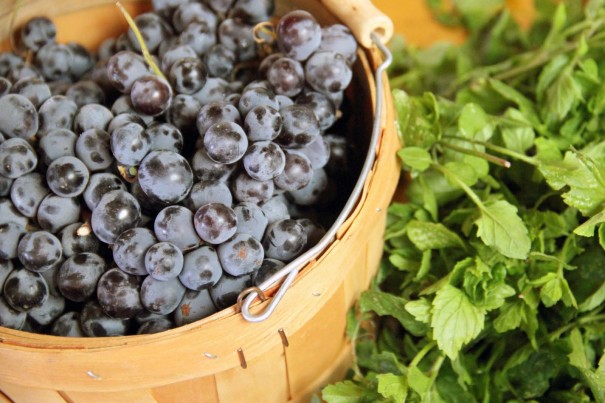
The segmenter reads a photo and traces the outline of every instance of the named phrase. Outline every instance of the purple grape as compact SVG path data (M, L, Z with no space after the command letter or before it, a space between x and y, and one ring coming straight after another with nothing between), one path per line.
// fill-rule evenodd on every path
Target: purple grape
M17 258L19 239L26 234L26 230L24 226L14 222L7 222L5 223L0 223L0 260L5 260Z
M107 64L107 76L111 84L119 91L123 93L129 93L134 82L139 78L149 74L149 70L143 57L131 51L121 51L111 56Z
M73 256L68 259L61 265L57 275L57 285L62 295L70 301L79 302L85 301L92 297L95 293L99 279L106 270L106 262L102 257L94 253L81 253Z
M89 227L80 222L69 225L62 229L59 235L63 251L63 256L68 258L81 253L95 253L99 251L100 242L99 241Z
M195 2L185 2L176 7L172 17L173 26L177 32L183 32L186 28L186 27L195 22L206 24L210 30L215 30L218 23L218 18L214 12L203 3Z
M169 151L151 151L141 162L138 172L138 177L142 190L153 200L161 203L170 204L177 203L185 198L189 192L193 184L193 173L186 159L179 154Z
M217 41L215 29L211 27L205 22L193 22L188 25L180 35L178 42L181 44L191 47L199 57L205 56L216 43Z
M230 104L223 102L210 102L202 107L199 112L196 123L199 134L203 136L210 127L218 123L225 122L232 122L238 124L242 121L238 109Z
M249 25L238 19L228 18L222 21L218 29L218 36L219 42L229 49L234 52L239 61L246 61L254 59L256 56L257 46L253 34L253 26Z
M233 71L236 61L236 57L235 53L223 45L218 43L208 49L204 55L204 61L207 67L208 73L210 76L215 77L227 78Z
M110 122L114 116L112 112L104 106L99 104L87 104L79 109L74 118L74 132L80 134L90 129L97 129L106 131Z
M71 130L74 118L78 109L77 104L65 96L61 95L54 95L47 99L40 107L38 111L39 121L39 126L38 137L49 132L53 129L66 129Z
M218 256L224 271L233 276L242 276L246 274L251 273L258 269L261 265L264 258L264 252L263 247L260 242L251 235L240 233L236 233L233 237L226 242L222 243L218 248Z
M201 239L211 244L221 244L233 236L237 229L237 219L233 210L229 207L220 203L212 203L201 206L196 212L194 216L194 225L197 232Z
M72 53L72 57L70 69L71 75L73 79L77 80L82 79L84 75L91 70L94 66L94 56L83 46L74 42L70 42L66 44L70 49Z
M36 52L35 59L35 65L39 70L47 81L67 81L71 76L71 67L74 56L72 50L68 45L51 42L44 45Z
M38 209L37 216L37 220L41 228L52 233L57 233L68 225L79 221L80 213L80 203L77 198L63 197L51 193L46 196L42 201Z
M174 318L176 326L182 326L199 320L209 316L217 312L217 308L215 307L208 290L204 289L198 291L190 290L188 289L185 294L179 305L174 312Z
M76 141L78 140L78 136L70 130L59 128L57 129L52 129L45 134L40 140L38 144L38 155L46 165L50 165L55 159L66 156L75 156Z
M126 230L137 226L141 218L141 212L139 202L129 193L122 190L114 190L105 194L100 200L92 213L91 224L94 233L100 240L108 244L113 244L118 236Z
M199 148L192 158L191 165L197 179L203 182L225 182L230 177L231 173L235 170L236 164L223 164L215 162L209 158L206 151L202 148Z
M270 141L259 141L252 144L248 149L243 159L243 166L250 177L259 181L267 181L272 179L283 172L285 165L285 155L281 148L276 144Z
M242 158L248 147L248 139L243 129L238 124L231 122L223 122L212 125L206 132L203 140L205 149L210 159L216 162L226 164L231 164Z
M285 151L286 161L284 171L274 179L275 185L279 188L288 191L292 191L300 189L309 184L313 176L313 172L310 161L304 154Z
M335 24L322 28L322 36L318 51L325 51L327 50L336 52L343 55L351 65L356 61L357 55L357 42L350 29L342 24Z
M184 262L184 257L180 249L174 244L167 242L160 242L151 246L147 251L145 255L145 267L150 276L159 281L166 281L178 277L183 268Z
M262 265L254 275L253 280L253 284L258 287L266 281L272 276L276 273L280 271L285 265L285 263L279 260L268 258L263 260Z
M86 189L83 194L83 198L88 208L92 211L95 209L98 203L105 194L114 190L126 190L126 187L120 178L110 173L96 173L91 175Z
M138 329L136 334L140 335L145 334L154 334L162 332L173 328L174 324L171 320L165 317L160 317L162 318L153 319L146 322L141 325Z
M183 136L180 130L172 124L166 123L154 123L145 130L151 142L151 151L172 151L178 153L183 149Z
M39 273L33 272L22 268L13 270L7 277L3 286L3 296L8 305L15 310L21 312L27 312L33 308L42 306L49 296L49 290L45 280Z
M229 83L223 79L219 77L208 77L204 86L200 90L192 95L199 101L201 105L205 105L212 102L223 102L228 95L232 93L232 91L229 86Z
M171 68L174 63L184 58L197 58L197 54L193 48L187 45L182 44L177 41L171 46L166 49L163 53L161 60L161 69L167 76Z
M75 149L76 156L83 162L90 171L94 172L108 169L114 163L114 156L111 151L111 143L112 137L104 130L92 128L81 133L76 142Z
M31 232L22 237L18 245L18 258L22 265L28 270L34 272L42 272L48 270L57 264L61 260L62 254L62 248L61 243L57 237L46 231Z
M10 91L15 94L21 95L29 99L37 110L45 101L51 97L51 92L49 86L44 80L37 77L29 77L14 83Z
M134 81L131 88L131 101L133 106L136 111L149 116L156 116L166 112L172 101L172 89L169 83L154 75L147 75L139 78Z
M145 130L145 128L135 123L129 123L113 131L110 139L111 151L118 163L128 166L134 166L139 165L148 154L151 148L151 142L149 137Z
M281 132L276 139L277 143L286 148L301 148L313 142L321 133L319 122L311 106L295 104L281 109L280 113L283 119L283 124Z
M10 94L0 97L0 111L3 111L0 115L0 132L10 138L17 137L23 139L29 139L33 137L38 130L39 124L39 118L35 107L29 99L22 95L14 94Z
M108 126L107 131L111 135L115 130L124 126L130 123L134 123L139 125L147 129L147 124L139 114L134 113L130 112L122 113L114 116Z
M232 195L229 188L225 182L217 181L202 181L194 184L189 195L185 201L185 205L193 211L197 210L204 205L211 203L220 203L230 207L232 203Z
M281 131L283 120L279 112L273 107L263 105L259 105L248 112L245 118L244 125L244 129L248 135L248 137L251 142L262 141L271 141L277 137Z
M82 331L80 327L80 316L78 312L67 312L60 316L59 318L55 320L51 327L50 334L57 336L66 337L84 337L84 333Z
M107 271L100 277L97 287L97 293L98 303L106 314L113 318L127 319L133 317L144 309L139 298L140 286L139 276L128 274L116 268Z
M66 303L65 298L49 294L48 299L39 307L32 308L27 314L35 323L41 326L47 326L54 322L64 312Z
M151 276L147 276L143 281L141 286L140 297L143 305L149 312L165 315L172 313L179 305L185 293L186 289L177 277L164 281L157 280Z
M241 19L250 24L257 24L264 21L268 21L275 11L275 4L274 0L236 0L230 12L230 17Z
M313 142L309 144L305 147L295 151L297 151L303 154L308 158L312 168L315 170L325 167L328 162L330 158L330 146L327 140L322 136L318 136Z
M280 51L287 56L299 61L305 61L311 54L317 50L321 42L321 28L313 16L308 12L301 10L296 10L288 13L281 18L277 27L277 43Z
M250 273L236 277L229 275L224 275L217 284L210 288L210 295L214 304L219 310L227 308L235 304L240 293L244 290L252 285L252 274Z
M20 213L18 209L13 205L12 201L7 198L0 198L0 223L14 222L24 227L24 228L28 227L29 221L27 217Z
M268 224L268 220L260 207L256 204L243 202L237 205L233 209L236 216L237 226L237 232L251 235L258 240L261 240Z
M46 179L49 187L56 195L64 197L75 197L83 193L88 183L89 177L89 173L85 164L76 157L66 156L55 159L49 166L46 172Z
M148 49L152 53L156 51L162 41L171 34L171 30L168 24L158 15L152 12L148 12L138 15L133 19L142 36L145 44ZM140 45L134 32L132 29L128 29L127 35L132 47L137 51L141 50Z
M290 219L286 219L271 224L267 230L263 242L264 249L267 257L287 262L298 256L303 250L307 242L306 233L301 224L294 220Z
M301 93L305 85L305 79L303 67L300 62L290 58L283 57L274 61L268 69L267 74L267 79L270 83L275 93L279 95L284 95L289 97L293 97Z
M187 208L180 206L169 206L160 211L156 217L154 224L154 231L157 238L160 241L173 243L183 251L198 247L202 242L194 228L193 221L193 213Z
M205 65L199 58L183 58L175 62L170 69L169 78L171 84L176 92L184 94L192 94L200 90L204 85L206 81L208 73Z
M20 33L21 41L26 48L35 52L47 44L55 42L57 32L56 27L52 20L46 17L35 17L30 19L29 19L21 29Z
M328 177L324 169L313 170L313 177L307 185L299 189L288 192L288 195L292 200L295 203L302 206L309 206L314 205L321 201L325 196L325 192L328 187Z
M16 209L25 216L31 218L35 217L39 206L49 192L43 177L40 173L33 172L17 178L12 184L10 192L11 201Z
M145 255L148 249L157 242L153 232L146 228L138 227L129 229L123 232L116 238L112 248L113 252L113 258L116 265L123 271L129 274L136 275L148 275L145 264Z
M305 64L305 76L308 84L317 91L328 94L341 92L347 88L352 78L352 71L345 57L339 53L331 51L321 51L313 54Z
M300 95L296 100L296 104L306 105L310 106L315 114L322 130L326 130L332 126L336 119L336 108L330 99L324 94L314 91L307 91Z
M21 330L25 324L27 316L27 312L22 312L15 310L6 302L4 298L0 298L0 326L8 328L17 330Z
M279 111L279 105L275 97L275 95L271 90L260 87L256 87L245 89L242 93L238 106L241 116L245 116L253 109L258 106L267 106Z
M259 181L252 178L245 172L240 172L233 182L233 193L234 199L240 202L262 203L268 200L273 196L274 190L274 184L272 180L264 181Z
M278 195L265 202L260 205L260 207L268 221L268 225L278 221L291 218L290 217L287 201L282 195Z
M113 317L107 314L102 306L97 302L93 300L86 303L82 309L79 318L80 329L85 336L92 337L99 337L120 336L125 335L128 329L129 320L125 318ZM120 307L120 314L127 309ZM120 289L116 283L115 289Z
M166 121L187 134L195 132L196 120L201 107L200 103L194 96L183 94L177 94L174 98L166 114Z
M223 270L216 251L213 247L207 246L203 246L187 253L184 257L184 264L183 269L179 276L181 283L190 290L198 291L212 286L217 283L223 274Z

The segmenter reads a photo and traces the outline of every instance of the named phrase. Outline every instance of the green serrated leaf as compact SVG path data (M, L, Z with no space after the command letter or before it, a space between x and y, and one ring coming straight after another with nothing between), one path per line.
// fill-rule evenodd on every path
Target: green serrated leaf
M415 335L422 335L426 330L426 326L416 320L405 308L408 301L405 299L392 294L387 293L380 291L369 290L362 293L359 301L359 305L362 312L367 312L371 311L381 316L388 315L392 316L398 320L406 330Z
M459 187L458 181L462 182L468 186L472 186L476 184L479 178L478 174L473 167L465 163L461 162L453 161L455 162L449 162L444 165L447 170L446 177L450 185L454 187Z
M450 285L446 285L436 293L433 303L431 326L433 329L433 336L441 350L445 352L450 359L455 359L463 345L473 340L480 332L484 326L485 310L473 305L464 292Z
M393 97L397 114L397 125L405 147L412 147L429 148L436 140L436 136L432 119L428 116L429 112L428 108L420 100L411 97L405 92L396 88L393 92Z
M404 164L410 167L415 170L422 172L429 168L432 162L432 159L429 153L426 149L417 147L405 147L398 152L398 156L400 157Z
M392 374L380 374L376 376L378 383L377 391L385 398L390 398L397 402L405 403L407 395L408 388L407 379L403 376L399 376Z
M433 249L440 249L452 247L463 247L464 245L463 241L457 234L450 230L442 224L438 223L424 222L413 220L407 224L407 234L410 240L416 247L422 251Z
M551 307L555 305L559 301L560 301L563 295L563 288L562 283L560 277L556 276L555 277L546 282L540 289L540 297L545 307Z
M334 384L325 387L322 391L322 398L328 403L357 403L362 399L365 393L365 389L357 385L351 381L346 381Z
M569 73L564 73L559 76L554 83L547 88L545 92L541 110L544 120L548 122L560 122L566 117L574 105L582 95L580 87L574 77Z
M426 375L419 369L415 366L413 366L408 369L408 375L407 373L409 387L417 393L423 396L427 393L431 386L433 381L430 377Z
M506 123L501 125L500 128L502 135L502 139L506 147L507 148L516 152L523 153L534 145L535 135L534 130L530 124L524 122L525 118L521 112L515 109L509 108L505 114L509 119L519 121L519 124Z
M458 128L461 135L467 138L472 139L476 138L478 133L484 130L488 124L487 114L485 112L480 106L474 103L467 103L462 109L458 122ZM485 140L483 137L481 140Z
M501 253L505 256L518 259L525 259L530 251L531 243L526 226L517 214L517 208L506 201L502 200L486 202L481 210L481 217L475 221L477 227L477 234L486 245L495 247Z
M431 311L432 305L430 301L425 298L421 298L418 300L410 301L405 304L405 309L418 321L424 323L429 323L431 318Z
M502 308L498 317L494 321L494 327L497 332L502 333L518 328L521 325L523 309L523 301L516 301L514 302L505 304Z

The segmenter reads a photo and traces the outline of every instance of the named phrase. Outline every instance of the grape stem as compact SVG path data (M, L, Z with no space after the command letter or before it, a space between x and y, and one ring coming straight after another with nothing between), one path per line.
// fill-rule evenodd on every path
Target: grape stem
M141 48L142 53L147 63L152 70L157 76L161 78L167 82L168 81L162 72L158 67L151 56L141 33L136 24L131 16L128 12L118 0L116 5L122 13L128 24L134 33Z

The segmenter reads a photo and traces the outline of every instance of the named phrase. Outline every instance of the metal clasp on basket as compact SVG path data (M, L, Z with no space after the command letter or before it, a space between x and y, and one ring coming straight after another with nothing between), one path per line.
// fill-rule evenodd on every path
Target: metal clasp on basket
M374 164L378 144L381 132L381 117L383 110L383 99L385 95L383 89L383 75L392 61L392 56L389 50L382 42L374 31L370 36L372 41L384 56L384 60L377 68L374 75L376 90L376 101L372 132L367 155L358 180L345 206L332 226L315 246L291 262L264 282L258 286L258 292L253 289L244 290L237 299L243 318L250 322L261 322L267 319L274 311L302 267L325 250L336 237L337 231L346 220L356 205L360 197L367 178ZM252 313L250 309L252 302L260 296L259 291L264 291L283 280L279 289L265 309L258 313Z

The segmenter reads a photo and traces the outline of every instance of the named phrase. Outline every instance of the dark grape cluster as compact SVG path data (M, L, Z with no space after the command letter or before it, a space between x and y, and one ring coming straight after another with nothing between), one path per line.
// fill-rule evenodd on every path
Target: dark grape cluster
M268 25L275 9L273 0L211 0L193 1L153 0L154 9L133 19L154 61L147 60L132 28L115 38L108 38L95 54L77 43L57 44L55 23L46 17L32 18L18 30L16 51L0 53L0 326L72 337L155 333L196 321L234 304L241 290L262 283L321 239L333 218L325 212L343 207L335 193L347 193L352 161L341 117L347 113L343 93L350 84L358 45L347 27L337 24L322 28L310 13L298 9L281 17L272 32L254 29L259 24Z

